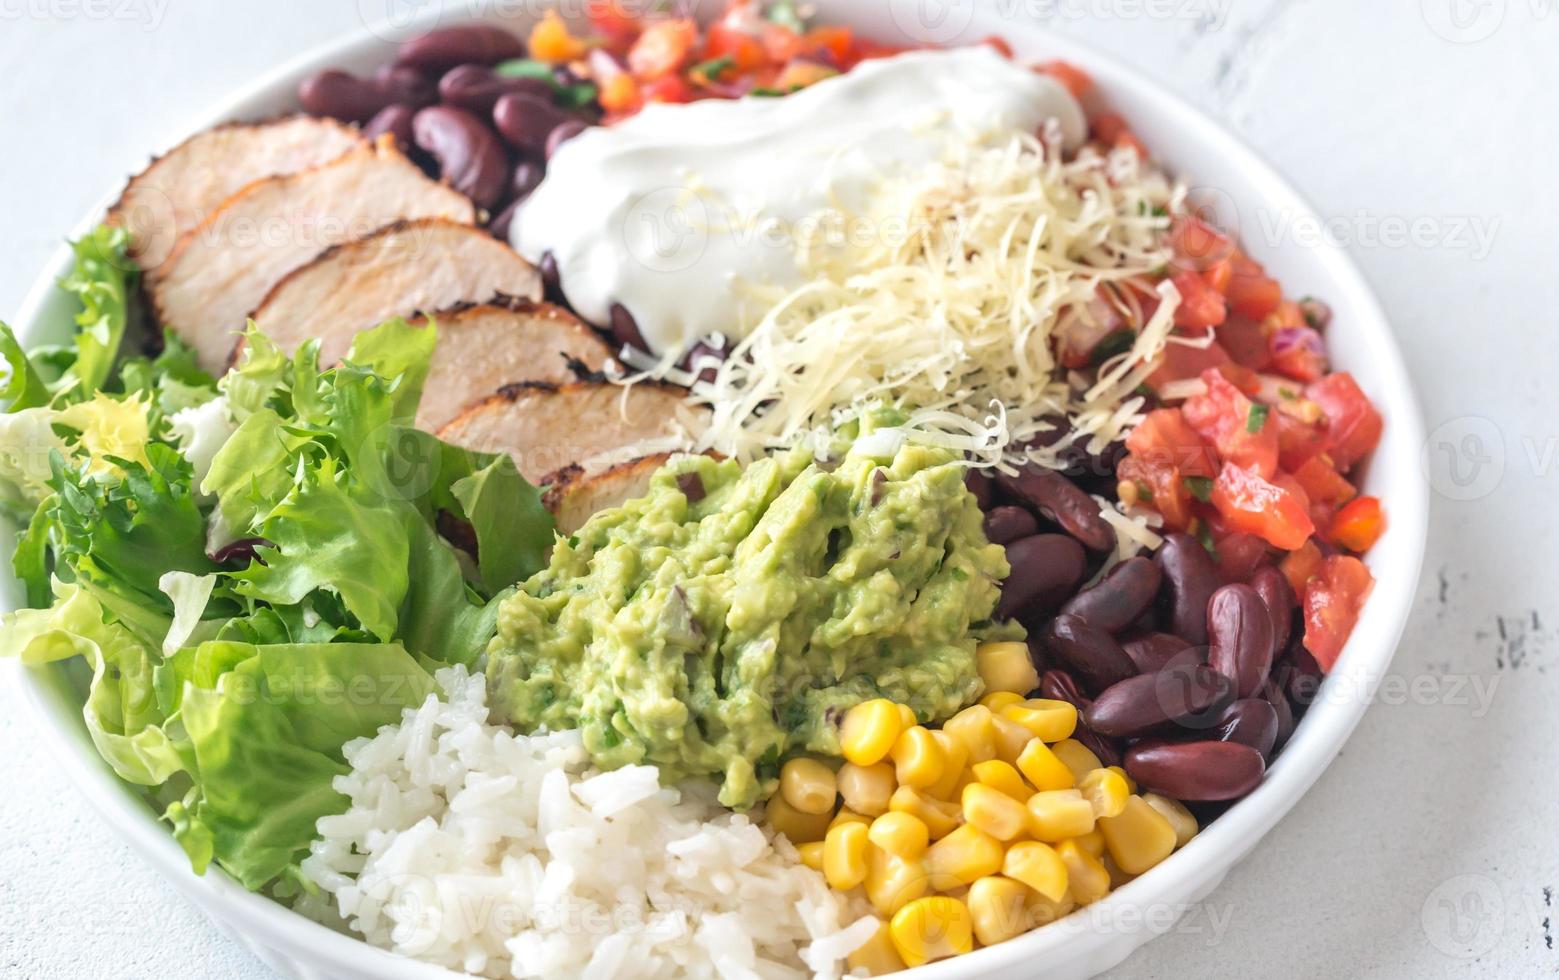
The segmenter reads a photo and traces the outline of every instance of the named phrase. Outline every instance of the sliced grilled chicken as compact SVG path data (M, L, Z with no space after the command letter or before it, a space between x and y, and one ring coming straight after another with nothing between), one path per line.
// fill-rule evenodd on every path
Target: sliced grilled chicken
M563 309L549 304L515 300L459 308L434 315L439 335L417 420L418 427L436 433L457 418L475 399L498 390L514 378L561 385L578 379L578 368L588 372L600 371L610 357L610 348L590 328Z
M430 179L395 149L393 138L388 136L323 166L290 175L268 178L248 185L180 240L158 280L151 284L150 296L158 321L194 345L202 368L220 373L249 314L281 279L328 248L359 238L396 221L436 216L471 225L476 213L468 198Z
M228 124L198 133L153 162L147 169L131 179L119 201L109 210L108 223L125 226L131 233L130 256L140 264L148 281L156 280L180 237L196 226L245 185L269 177L294 173L331 162L364 143L356 129L330 119L298 115L251 124Z
M504 242L477 228L441 218L395 223L368 236L327 250L276 283L251 317L282 348L292 351L308 339L319 338L322 365L332 365L347 353L355 334L397 316L412 316L503 295L532 301L541 299L541 275ZM555 380L524 373L511 373L497 378L498 384L516 378Z
M707 423L704 411L686 404L682 389L644 382L628 388L603 382L583 382L561 386L527 383L506 386L495 395L467 408L438 434L443 441L482 452L509 452L523 475L533 482L574 463L589 474L636 457L688 447Z
M591 476L578 467L571 467L552 478L543 499L544 504L553 513L558 533L567 536L578 530L596 513L646 495L653 475L671 459L671 453L659 453L623 462Z

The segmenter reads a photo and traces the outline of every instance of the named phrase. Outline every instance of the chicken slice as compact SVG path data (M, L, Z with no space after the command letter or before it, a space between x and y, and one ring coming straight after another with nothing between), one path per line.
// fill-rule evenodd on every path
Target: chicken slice
M332 365L347 353L356 334L397 316L406 317L503 296L539 301L542 283L538 272L506 243L477 228L437 218L397 222L366 237L329 249L278 282L250 318L284 350L292 351L308 339L320 339L321 365ZM510 374L500 382L531 376Z
M476 212L469 199L427 177L394 147L393 137L388 136L323 166L295 174L268 178L248 185L179 241L161 276L150 285L150 299L158 321L193 345L202 368L220 373L248 316L278 281L328 248L368 235L396 221L436 216L472 225Z
M558 533L567 536L578 530L596 513L646 495L653 475L670 461L672 453L658 453L632 459L594 474L587 474L579 467L571 467L554 476L543 498L544 505L553 513Z
M131 179L117 203L110 209L107 222L127 228L131 234L130 257L137 261L149 282L158 278L177 241L247 184L269 177L294 173L328 163L365 144L356 129L333 120L296 114L253 124L232 123L197 133L150 164L145 170Z
M525 478L538 483L547 475L575 463L589 474L636 457L689 448L707 424L707 411L688 404L681 388L644 382L629 387L593 381L560 386L530 383L505 386L499 393L469 407L438 433L443 441L482 452L508 452Z
M417 427L436 433L455 420L467 406L495 392L516 378L560 385L579 380L580 372L599 372L611 357L611 349L593 330L565 310L550 304L510 300L459 308L434 315L439 335L417 420Z

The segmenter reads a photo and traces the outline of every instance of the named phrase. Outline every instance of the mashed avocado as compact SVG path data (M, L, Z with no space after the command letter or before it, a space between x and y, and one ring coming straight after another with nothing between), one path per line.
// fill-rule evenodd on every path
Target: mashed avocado
M486 671L495 712L522 730L580 728L595 763L608 769L634 763L657 764L667 782L698 774L723 779L720 802L745 809L772 791L780 760L802 751L838 755L838 722L844 708L883 696L912 706L922 721L945 719L981 694L973 631L986 627L1008 568L1001 548L986 541L979 506L964 486L964 469L948 451L910 445L885 458L852 451L821 465L805 447L753 463L743 472L736 463L701 457L678 458L654 476L649 496L598 514L570 540L558 542L549 566L503 604Z

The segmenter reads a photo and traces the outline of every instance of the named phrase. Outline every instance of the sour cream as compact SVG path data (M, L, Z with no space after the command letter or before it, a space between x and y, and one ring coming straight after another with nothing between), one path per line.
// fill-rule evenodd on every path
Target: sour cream
M982 46L952 50L914 52L870 62L784 98L755 97L681 105L655 104L617 126L593 128L562 146L550 161L548 176L524 205L511 226L512 245L532 263L552 252L568 302L588 321L607 327L614 303L630 311L653 354L679 351L712 334L738 339L762 315L735 285L740 280L791 289L804 283L797 245L817 239L818 222L826 215L842 247L876 232L868 220L874 193L892 180L945 157L952 144L1038 131L1053 118L1069 150L1087 135L1082 109L1063 86Z

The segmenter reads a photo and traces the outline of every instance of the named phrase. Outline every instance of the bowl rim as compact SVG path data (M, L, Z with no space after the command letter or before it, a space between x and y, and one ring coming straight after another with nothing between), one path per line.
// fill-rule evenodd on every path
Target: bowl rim
M1160 908L1183 911L1204 895L1282 819L1328 767L1360 721L1372 697L1318 700L1259 787L1157 867L1059 922L1001 944L905 973L926 980L973 977L1064 949L1094 969L1107 969L1126 956L1107 953L1131 916L1140 932L1127 952L1172 926L1174 919L1145 922L1142 910ZM184 895L222 926L305 955L316 965L409 980L466 977L437 965L403 957L326 927L243 887L216 866L203 877L192 875L184 853L153 811L88 748L77 715L66 716L51 705L42 672L8 663L12 689L29 712L47 749L106 821ZM1316 209L1277 171L1236 135L1150 76L1085 43L1018 19L997 22L984 13L975 24L999 24L1003 35L1083 66L1105 92L1117 90L1145 100L1207 152L1219 152L1262 190L1262 200L1282 204L1304 218L1316 218ZM1378 579L1357 629L1326 683L1335 686L1341 677L1364 692L1386 672L1405 628L1419 581L1428 534L1429 492L1425 480L1407 479L1388 502L1398 562ZM540 10L510 17L469 4L465 11L428 10L401 26L365 25L313 47L254 79L172 133L165 147L219 122L254 115L254 107L291 92L302 77L318 69L361 60L429 27L482 21L522 25ZM1418 399L1384 310L1354 261L1340 245L1324 240L1311 247L1334 295L1347 294L1351 331L1365 334L1374 371L1385 383L1372 397L1385 406L1399 458L1374 460L1373 466L1418 466L1415 450L1425 442ZM56 279L71 267L71 249L62 243L28 292L14 322L24 344L46 326L41 319L57 299ZM119 192L115 188L80 221L73 238L95 226ZM841 0L823 0L818 6L842 19L861 16ZM1115 918L1114 928L1090 928L1102 916Z

